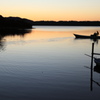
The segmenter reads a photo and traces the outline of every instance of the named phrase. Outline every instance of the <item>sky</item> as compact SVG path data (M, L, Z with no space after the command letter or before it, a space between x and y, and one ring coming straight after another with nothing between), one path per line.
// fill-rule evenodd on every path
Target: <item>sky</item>
M72 20L77 21L100 21L100 12L99 14L100 8L100 0L0 0L0 14L5 17L12 16L17 17L26 18L30 19L34 21L39 21L43 20L48 21L68 21Z

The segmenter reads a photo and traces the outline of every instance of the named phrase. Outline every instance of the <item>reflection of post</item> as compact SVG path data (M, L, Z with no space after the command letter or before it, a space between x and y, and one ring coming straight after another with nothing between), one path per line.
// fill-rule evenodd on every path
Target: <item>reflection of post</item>
M93 60L94 48L94 43L92 43L92 50L91 63L91 92L93 89Z

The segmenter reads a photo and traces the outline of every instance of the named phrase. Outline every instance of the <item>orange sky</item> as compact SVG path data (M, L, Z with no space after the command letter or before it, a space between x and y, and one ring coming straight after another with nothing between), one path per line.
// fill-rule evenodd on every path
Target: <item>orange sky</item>
M18 16L23 18L27 18L35 21L38 20L52 20L56 21L63 20L78 20L76 21L91 20L89 21L93 20L96 21L100 20L100 15L99 11L100 7L100 0L4 0L0 1L0 14L6 17L11 16Z

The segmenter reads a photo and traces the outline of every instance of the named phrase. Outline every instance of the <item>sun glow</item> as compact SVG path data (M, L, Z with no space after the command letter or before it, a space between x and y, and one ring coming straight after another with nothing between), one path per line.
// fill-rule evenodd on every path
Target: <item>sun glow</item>
M1 11L0 10L1 15L6 16L4 17L12 16L16 16L24 18L27 18L35 21L44 20L52 20L57 21L62 20L66 21L64 20L78 20L76 21L91 20L89 21L93 20L95 21L100 20L100 14L98 13L100 8L99 3L100 5L100 0L8 0L10 1L6 0L2 0L4 1L0 1L0 5Z

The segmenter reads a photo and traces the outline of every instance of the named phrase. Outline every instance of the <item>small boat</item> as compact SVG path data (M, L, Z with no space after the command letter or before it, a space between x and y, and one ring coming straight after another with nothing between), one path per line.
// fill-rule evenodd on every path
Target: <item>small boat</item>
M100 39L100 36L90 35L91 36L81 35L75 34L73 35L77 38L88 39Z
M94 58L94 63L95 61L96 65L100 65L100 58Z
M100 67L100 58L92 57L94 58L94 63L95 61L96 65L99 65ZM87 54L85 54L86 56L91 57L93 56L91 56Z

